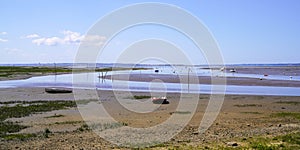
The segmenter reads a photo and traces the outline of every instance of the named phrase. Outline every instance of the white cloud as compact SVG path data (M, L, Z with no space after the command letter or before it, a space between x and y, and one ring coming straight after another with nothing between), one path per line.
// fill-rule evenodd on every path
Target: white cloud
M0 35L6 35L8 33L6 32L0 32Z
M81 44L85 45L86 46L99 46L103 44L104 44L104 43L106 39L106 37L97 35L86 35L88 36L84 36L83 41L82 39Z
M1 39L0 37L0 42L7 42L9 41L5 39Z
M30 38L28 39L37 38L41 37L37 34L31 34L26 36L24 37L26 38Z
M35 44L38 45L42 45L53 46L61 44L79 44L81 43L85 45L96 46L103 44L106 39L105 37L96 35L90 35L86 36L79 34L81 33L70 31L71 30L66 30L60 33L64 34L62 38L58 37L47 37L37 38L31 41ZM31 37L33 37L32 35Z
M41 45L54 46L62 43L64 42L59 38L57 37L52 37L50 38L41 38L33 40L32 43L39 45Z
M67 30L62 32L65 36L63 40L65 42L63 43L70 44L74 44L72 43L79 44L84 37L84 35L83 37L80 33Z

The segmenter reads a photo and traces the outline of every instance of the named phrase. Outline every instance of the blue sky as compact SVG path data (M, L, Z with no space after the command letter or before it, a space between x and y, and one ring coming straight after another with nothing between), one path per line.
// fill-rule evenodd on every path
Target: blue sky
M116 0L112 1L104 0L77 1L71 0L53 0L49 1L31 0L2 0L0 3L0 16L1 20L0 29L0 63L34 63L73 62L78 47L85 33L103 16L121 7L132 4L144 2L158 2L172 4L184 9L194 15L208 27L218 43L225 62L226 64L255 63L299 63L300 57L300 0L192 0L188 1L170 0L145 1L141 0ZM152 36L154 37L166 39L170 41L181 43L187 47L184 51L189 54L193 54L194 47L184 38L172 35L179 34L173 31L159 27L137 27L134 34L128 31L121 34L116 38L114 42L123 43L141 38L138 33L145 33L155 31ZM104 62L114 61L113 59L126 45L122 47L112 46L106 50ZM194 63L204 63L203 58L198 56L194 58ZM93 40L105 40L105 37L97 37ZM165 36L167 32L171 36Z

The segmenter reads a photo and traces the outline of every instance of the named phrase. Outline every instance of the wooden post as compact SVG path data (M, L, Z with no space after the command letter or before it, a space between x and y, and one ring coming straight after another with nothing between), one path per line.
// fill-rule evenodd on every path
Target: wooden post
M55 75L57 74L56 65L55 61L54 63Z
M189 80L190 80L189 76L190 68L188 66L188 94L189 92Z

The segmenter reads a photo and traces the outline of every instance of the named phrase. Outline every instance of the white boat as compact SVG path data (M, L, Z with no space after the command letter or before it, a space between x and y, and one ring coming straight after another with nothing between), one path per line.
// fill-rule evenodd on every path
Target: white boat
M237 71L234 69L230 69L231 70L229 71L233 73Z
M153 103L156 104L169 104L169 100L168 102L167 97L163 96L165 97L153 97L151 98Z

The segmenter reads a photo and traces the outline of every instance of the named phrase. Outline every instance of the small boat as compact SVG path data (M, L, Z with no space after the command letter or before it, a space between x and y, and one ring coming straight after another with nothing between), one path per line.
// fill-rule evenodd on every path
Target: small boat
M223 67L219 69L221 70L219 71L223 72L225 69L225 67Z
M169 102L166 97L153 97L151 98L153 103L156 104L169 104Z
M153 72L158 73L160 71L157 69Z
M53 94L60 93L72 93L72 89L68 88L45 88L45 92Z
M268 76L268 74L264 74L264 76Z

